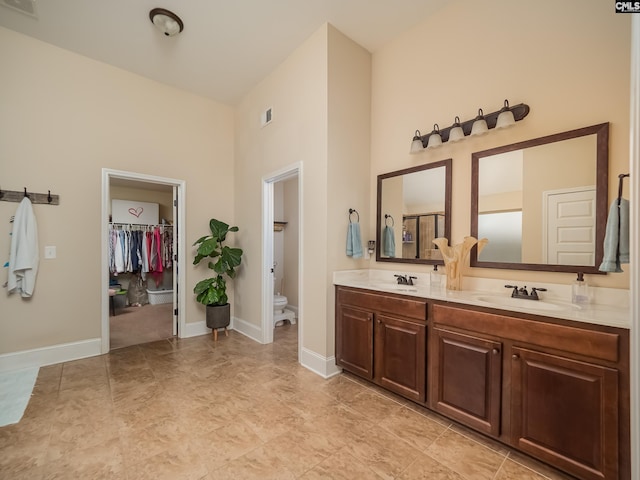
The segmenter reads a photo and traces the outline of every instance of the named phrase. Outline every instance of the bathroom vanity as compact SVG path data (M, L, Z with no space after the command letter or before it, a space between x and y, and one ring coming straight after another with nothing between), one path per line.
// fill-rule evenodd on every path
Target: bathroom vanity
M344 369L529 455L582 479L630 479L629 444L629 329L615 323L625 315L614 307L598 312L597 308L580 312L560 306L555 310L515 307L486 301L494 297L462 292L449 293L427 287L404 287L354 279L336 283L336 363ZM601 315L609 318L600 324Z

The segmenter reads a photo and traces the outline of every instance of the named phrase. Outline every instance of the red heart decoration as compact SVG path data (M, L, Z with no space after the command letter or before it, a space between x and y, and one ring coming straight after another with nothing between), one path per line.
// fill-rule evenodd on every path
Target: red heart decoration
M143 207L138 207L137 209L133 208L129 208L128 211L129 213L133 215L137 218L141 215L143 211Z

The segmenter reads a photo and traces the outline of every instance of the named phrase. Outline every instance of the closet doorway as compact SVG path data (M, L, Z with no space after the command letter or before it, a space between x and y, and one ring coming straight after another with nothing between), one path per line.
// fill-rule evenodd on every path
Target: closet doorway
M183 207L184 181L129 172L103 169L102 223L103 227L102 254L103 301L102 306L102 352L133 345L150 342L181 335L184 327L184 319L179 307L183 296L183 280L179 274L179 264L183 263L182 240L183 235L180 221L184 216ZM116 244L122 248L113 249Z

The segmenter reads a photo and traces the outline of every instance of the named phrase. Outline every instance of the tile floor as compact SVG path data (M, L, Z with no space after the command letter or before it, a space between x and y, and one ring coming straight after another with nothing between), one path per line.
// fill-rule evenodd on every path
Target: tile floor
M325 380L297 364L297 326L277 327L274 345L260 345L234 331L214 343L211 336L165 340L116 350L106 355L41 368L30 404L20 424L0 428L0 479L22 480L81 479L169 479L173 480L256 479L442 479L453 480L564 479L569 478L454 424L426 410L344 374Z

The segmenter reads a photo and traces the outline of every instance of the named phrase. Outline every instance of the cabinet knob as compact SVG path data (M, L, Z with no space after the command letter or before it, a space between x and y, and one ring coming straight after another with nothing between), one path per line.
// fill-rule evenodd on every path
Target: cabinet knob
M513 360L519 360L520 356L517 354L513 354L512 357Z
M499 348L493 348L492 351L493 354L496 355L500 353L500 352Z
M377 321L378 324L382 324L382 322L379 318Z

